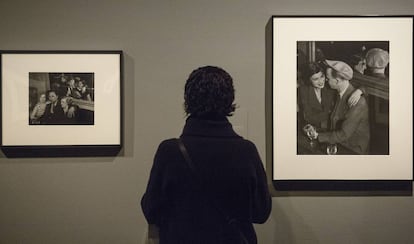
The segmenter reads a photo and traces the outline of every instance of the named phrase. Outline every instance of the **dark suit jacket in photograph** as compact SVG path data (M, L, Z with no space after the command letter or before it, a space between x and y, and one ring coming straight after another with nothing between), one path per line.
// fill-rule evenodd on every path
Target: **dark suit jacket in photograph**
M349 98L356 89L350 84L340 100L338 98L331 116L331 131L329 132L319 133L318 141L323 142L327 142L333 144L338 143L358 154L368 154L370 136L369 121L368 105L364 96L362 96L356 105L350 108L347 102Z

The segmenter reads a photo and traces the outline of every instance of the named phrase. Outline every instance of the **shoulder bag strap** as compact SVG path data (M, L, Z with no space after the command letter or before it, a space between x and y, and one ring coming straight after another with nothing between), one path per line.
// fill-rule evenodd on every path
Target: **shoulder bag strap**
M181 152L187 164L191 170L192 172L198 176L196 169L190 157L186 148L181 139L177 139L178 145Z

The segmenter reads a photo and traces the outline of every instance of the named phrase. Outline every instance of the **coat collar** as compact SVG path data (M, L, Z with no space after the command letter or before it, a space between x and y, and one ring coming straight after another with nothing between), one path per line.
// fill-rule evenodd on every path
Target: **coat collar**
M240 137L233 129L231 124L226 117L220 119L214 120L210 120L195 118L190 116L187 119L181 136L194 136L217 137Z

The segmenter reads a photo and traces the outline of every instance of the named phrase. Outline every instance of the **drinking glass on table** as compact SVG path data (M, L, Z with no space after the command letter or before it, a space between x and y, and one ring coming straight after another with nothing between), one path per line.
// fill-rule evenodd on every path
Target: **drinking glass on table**
M327 148L326 150L328 155L335 155L337 153L338 149L336 144L329 144L328 143Z

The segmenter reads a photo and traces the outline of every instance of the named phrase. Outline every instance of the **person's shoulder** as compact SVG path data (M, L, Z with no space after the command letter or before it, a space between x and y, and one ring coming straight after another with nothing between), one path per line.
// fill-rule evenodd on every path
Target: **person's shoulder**
M243 139L243 146L240 147L240 151L239 151L244 159L246 159L246 162L249 162L256 167L262 163L261 159L260 154L257 147L254 142L251 141L246 139Z
M365 111L369 110L368 109L368 104L366 98L363 96L361 96L358 102L354 106L350 107L350 111L358 111L357 113Z
M247 139L242 138L241 137L240 142L245 148L247 150L251 152L252 151L257 151L257 148L255 144L251 141Z
M177 140L179 139L175 138L170 138L168 139L163 140L159 143L159 147L163 147L168 146L174 143L177 143Z
M298 94L302 100L304 100L308 99L309 95L308 96L310 87L309 85L302 85L297 88Z
M158 151L166 151L174 147L174 148L177 147L178 144L177 143L178 139L176 138L169 138L171 139L166 139L160 142L160 143L158 147Z
M167 139L160 142L156 150L156 157L161 158L168 159L174 158L177 154L178 151L179 153L179 148L177 143L177 139L171 138L172 139Z
M357 104L355 105L358 106L368 106L367 100L366 100L365 96L361 96Z

